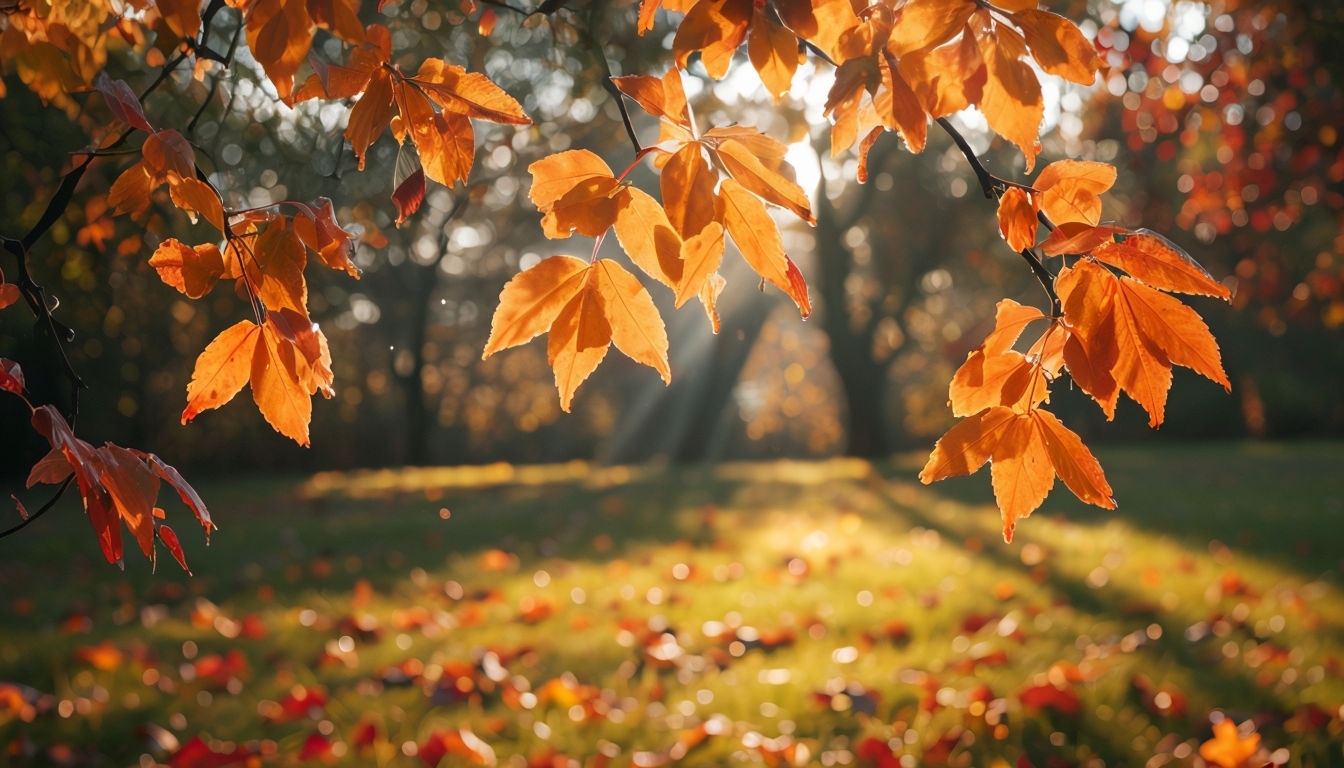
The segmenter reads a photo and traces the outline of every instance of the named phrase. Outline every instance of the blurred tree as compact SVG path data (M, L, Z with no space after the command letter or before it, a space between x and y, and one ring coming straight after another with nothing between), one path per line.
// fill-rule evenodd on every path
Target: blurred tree
M123 385L110 409L146 437L174 418L171 392L185 386L184 424L250 388L257 414L216 419L205 436L159 435L203 462L264 423L305 448L315 432L355 435L338 447L341 462L377 463L478 457L481 447L532 460L593 453L598 437L615 433L609 456L700 457L743 391L755 339L769 336L766 302L721 298L726 283L772 285L806 318L813 308L804 266L813 272L853 453L886 452L893 419L904 428L936 410L889 400L891 371L921 368L955 376L947 401L960 422L940 441L923 479L973 470L990 458L1004 513L1006 536L1060 478L1085 501L1113 506L1102 472L1081 442L1042 407L1064 370L1111 418L1122 390L1161 425L1174 364L1227 385L1218 351L1202 320L1169 292L1225 297L1228 290L1166 242L1098 220L1116 171L1090 148L1069 149L1030 183L1043 123L1056 118L1046 74L1088 87L1101 64L1091 40L1070 20L1023 2L645 0L641 3L384 3L361 10L358 0L139 0L132 14L119 1L86 0L75 5L15 4L2 20L4 91L29 89L87 139L59 177L11 151L30 204L4 226L17 278L0 284L7 305L23 299L38 322L45 367L78 392L75 358L106 359ZM160 525L110 465L166 474L153 457L85 443L65 424L80 411L74 395L61 409L30 406L35 428L53 449L34 480L66 483L73 471L110 558L119 551L118 514L147 551ZM651 376L620 362L606 387L585 387L586 421L557 421L612 347L671 381L666 312L694 300L725 337L682 353L688 381L662 398L643 398L624 386L625 375ZM833 157L859 146L858 160L839 166L872 186L854 192L824 160L815 204L798 182L783 135L805 149L811 124L825 125ZM1161 70L1143 83L1137 71L1117 81L1174 112L1191 98L1183 74ZM71 314L104 332L75 351L42 283L94 297ZM1004 299L991 323L987 287L1015 272L1042 287L1028 307ZM801 361L784 365L779 411L792 419L818 400L794 388L809 377ZM1089 26L1107 54L1136 50L1117 43L1132 3ZM6 361L0 385L26 401L31 394L18 364ZM114 244L123 256L152 252L149 262L95 263L88 255ZM1171 115L1149 116L1139 103L1134 125L1143 144ZM978 190L998 204L997 236L987 206L943 206ZM289 447L237 454L227 461L272 465ZM819 228L811 237L787 233L771 211ZM537 349L491 357L547 334L545 364ZM785 97L815 107L809 116L775 107ZM985 258L1001 236L1017 256ZM798 83L833 72L827 92ZM339 401L314 417L314 395ZM537 382L550 369L560 400ZM1193 4L1176 4L1169 15L1180 23ZM949 263L948 250L964 254L965 271ZM1242 36L1211 43L1241 51ZM894 192L913 177L921 194ZM821 429L808 447L834 445ZM947 174L962 162L976 180ZM156 277L178 292L148 291ZM190 377L177 359L196 357ZM387 430L392 412L408 427Z

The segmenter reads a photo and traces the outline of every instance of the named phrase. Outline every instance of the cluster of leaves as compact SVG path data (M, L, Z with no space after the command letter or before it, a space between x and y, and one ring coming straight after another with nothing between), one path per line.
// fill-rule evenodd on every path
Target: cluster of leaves
M124 548L121 530L123 523L143 553L153 562L157 560L156 542L161 542L185 571L189 568L177 533L164 521L167 513L156 504L162 482L168 483L193 513L208 537L214 525L205 503L178 471L154 454L107 443L98 448L75 436L73 429L59 410L50 405L33 406L24 395L25 381L20 365L11 360L0 358L0 389L20 398L31 412L31 426L51 445L51 450L30 471L26 482L29 488L38 484L69 485L73 478L84 501L85 511L93 528L102 553L109 563L122 564ZM16 530L33 518L16 497L17 509L23 521Z
M1066 373L1112 417L1121 391L1143 405L1154 428L1161 423L1173 365L1185 366L1227 387L1216 345L1196 314L1165 291L1228 297L1228 291L1160 235L1101 224L1101 195L1116 178L1112 166L1066 160L1049 165L1030 186L992 176L946 117L967 108L980 111L991 130L1021 149L1028 173L1035 165L1044 110L1041 75L1091 85L1101 64L1094 47L1074 23L1027 0L923 0L779 2L740 0L644 0L637 11L641 34L656 28L662 10L684 13L671 40L674 65L665 74L613 77L614 88L660 122L658 141L642 148L630 127L637 157L619 177L593 152L572 149L532 163L532 198L548 238L594 237L591 259L552 255L518 275L503 288L484 356L549 333L547 350L564 410L612 345L671 381L665 325L644 283L617 261L596 257L608 229L640 272L671 289L678 307L696 296L717 330L716 302L725 282L719 271L729 239L762 279L787 293L805 318L811 311L806 282L786 251L771 205L814 224L807 196L794 180L782 143L750 127L697 125L681 79L696 59L712 79L726 77L740 47L775 99L790 88L800 62L809 56L835 71L826 106L834 154L859 144L858 179L865 179L867 151L887 132L897 132L911 152L923 151L931 120L951 134L998 205L1003 236L1034 270L1052 304L1044 311L1001 302L995 330L952 382L951 406L963 420L938 443L921 478L927 482L976 470L990 459L1006 536L1043 501L1058 475L1084 501L1110 508L1115 504L1100 466L1078 437L1044 409L1051 384ZM91 161L141 133L140 159L122 172L108 196L112 212L137 217L162 199L212 227L217 240L194 244L166 237L149 260L165 282L192 299L229 279L251 315L221 332L197 358L181 420L222 405L249 383L258 409L275 430L307 446L313 394L332 395L333 373L325 337L309 316L305 271L310 252L325 266L359 276L349 257L353 243L325 199L232 210L196 162L195 149L181 131L155 127L131 86L101 73L108 31L125 26L123 38L159 52L163 77L194 55L200 68L231 59L208 44L215 15L231 7L249 48L282 101L353 100L345 135L362 169L370 146L389 128L399 149L392 194L400 223L419 208L427 179L452 186L469 178L476 148L471 119L522 126L530 121L516 101L485 76L432 57L408 75L384 26L361 24L357 0L313 0L139 3L140 17L115 16L106 0L86 0L81 11L24 8L5 19L5 67L15 69L43 98L69 100L68 92L92 84L125 130L66 176L70 189ZM627 183L626 176L645 157L659 175L659 200ZM349 48L344 63L327 62L313 44L320 28ZM18 250L20 257L70 198L66 189ZM1040 320L1047 327L1024 351L1015 350L1025 326Z

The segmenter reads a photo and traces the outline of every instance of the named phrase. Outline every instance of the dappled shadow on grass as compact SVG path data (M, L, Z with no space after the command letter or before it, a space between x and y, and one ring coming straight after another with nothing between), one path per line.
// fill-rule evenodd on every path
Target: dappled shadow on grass
M29 712L0 711L0 744L34 763L52 762L52 746L122 762L182 760L196 735L215 754L268 753L273 761L411 761L452 764L494 756L501 764L562 755L581 764L889 764L903 756L920 764L984 765L1023 757L1037 765L1192 763L1216 710L1260 728L1268 757L1321 766L1341 756L1339 659L1344 601L1323 545L1301 557L1265 499L1287 498L1264 479L1282 477L1303 509L1328 509L1330 446L1311 446L1260 457L1254 449L1205 448L1104 456L1123 507L1117 515L1051 501L1003 545L984 477L928 489L918 485L912 461L749 464L683 468L495 467L317 475L299 482L238 483L207 493L224 528L208 550L187 539L195 580L164 569L155 577L132 558L125 576L99 563L83 522L68 514L69 533L45 526L0 567L0 611L0 681L22 684ZM1203 477L1219 478L1212 496Z

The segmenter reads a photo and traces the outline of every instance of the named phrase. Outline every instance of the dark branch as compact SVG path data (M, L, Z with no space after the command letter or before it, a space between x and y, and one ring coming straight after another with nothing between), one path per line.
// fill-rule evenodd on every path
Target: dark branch
M71 473L57 489L51 498L46 501L38 510L30 514L19 523L0 532L0 539L13 535L43 515L56 504L73 481L75 476Z
M997 201L1009 187L1015 186L1030 190L1028 186L1000 178L989 172L964 137L947 118L939 117L936 121L952 139L965 157L978 179L985 197ZM1029 248L1020 252L1050 300L1053 314L1057 316L1062 314L1062 305L1054 286L1054 277L1034 251ZM1053 229L1053 224L1042 214L1037 214L1048 229Z
M602 67L603 75L601 79L604 88L615 101L622 119L625 129L637 156L643 151L635 130L622 93L615 85L612 72L604 51L601 45L592 33L592 20L591 15L583 27L582 34L585 42Z

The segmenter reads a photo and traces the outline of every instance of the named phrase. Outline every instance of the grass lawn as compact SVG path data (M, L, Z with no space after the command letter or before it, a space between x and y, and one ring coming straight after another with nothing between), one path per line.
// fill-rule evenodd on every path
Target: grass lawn
M1121 507L1112 514L1073 503L1061 486L1005 546L985 474L925 488L914 479L921 461L736 464L702 468L495 467L413 470L199 484L221 528L208 549L176 503L169 510L196 574L192 579L164 555L156 573L129 548L125 573L105 564L75 502L0 543L0 765L214 766L232 764L599 766L1053 766L1344 765L1344 444L1258 445L1119 449L1100 452Z

